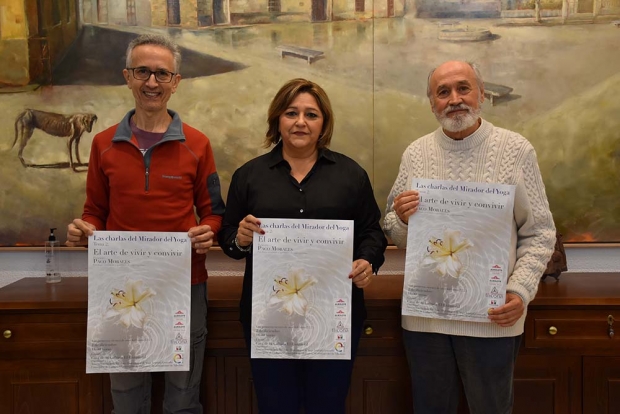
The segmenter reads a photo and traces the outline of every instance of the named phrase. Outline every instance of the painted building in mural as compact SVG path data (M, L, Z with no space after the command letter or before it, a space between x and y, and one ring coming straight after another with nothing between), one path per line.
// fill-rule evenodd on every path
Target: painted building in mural
M84 23L91 24L133 25L142 26L151 26L151 4L150 0L82 0L82 18Z
M191 29L224 25L237 25L298 22L318 22L411 16L421 18L474 18L478 17L503 18L533 17L536 3L543 17L562 17L566 20L573 16L598 18L602 16L620 16L620 0L11 0L0 6L0 58L4 64L0 71L0 85L26 85L30 83L48 83L51 78L51 70L62 58L76 37L81 23L92 24L167 27L178 27Z
M532 17L536 2L546 16L568 16L577 14L608 15L620 15L620 0L307 0L303 1L295 0L83 0L83 18L85 23L165 27L166 26L193 28L222 25L234 25L297 22L315 22L397 17L408 15L420 18L448 18L452 17L469 18Z
M175 26L191 28L219 25L232 25L291 22L313 22L393 17L401 17L405 14L404 0L309 0L305 1L293 0L138 0L84 0L83 7L84 23L150 26Z
M24 1L9 1L0 7L0 60L3 64L0 74L0 85L24 85L35 82L46 83L50 78L52 69L64 56L70 46L77 36L79 24L77 10L77 4L75 0L26 0Z
M549 17L563 15L567 17L571 15L582 14L590 14L594 16L605 15L616 15L620 13L620 0L416 0L408 13L412 13L421 18L447 18L451 17L474 18L478 17L487 18L510 17L532 17L537 2L539 7Z
M416 9L411 11L418 17L423 18L437 17L439 18L450 17L499 17L501 13L501 1L497 0L472 0L468 1L456 0L418 0L416 3Z

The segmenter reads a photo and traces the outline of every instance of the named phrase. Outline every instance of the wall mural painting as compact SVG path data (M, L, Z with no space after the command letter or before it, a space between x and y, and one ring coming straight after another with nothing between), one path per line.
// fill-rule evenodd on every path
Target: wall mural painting
M79 145L81 136L86 132L91 132L94 124L98 118L95 114L83 113L68 115L59 114L30 109L27 109L18 115L15 121L15 137L11 149L17 144L19 148L18 156L21 162L24 167L45 168L70 168L77 172L79 167L86 166L89 164L83 164L80 158ZM69 162L59 162L51 164L47 164L27 163L23 157L23 152L33 134L36 129L38 129L52 137L67 137L68 158Z
M234 169L265 150L261 146L266 128L266 111L271 98L284 82L298 76L316 81L327 90L335 110L336 125L332 148L356 159L370 173L379 205L383 208L405 147L413 140L437 128L426 94L426 78L430 69L450 58L477 61L486 80L483 116L496 125L521 132L535 146L556 223L568 241L620 242L620 100L620 0L99 0L6 0L0 8L0 113L3 120L0 124L0 246L42 245L49 227L62 228L82 211L89 146L96 133L118 122L133 105L133 98L122 77L125 46L136 35L149 32L170 34L183 47L182 82L169 104L188 123L205 132L211 138L225 194Z

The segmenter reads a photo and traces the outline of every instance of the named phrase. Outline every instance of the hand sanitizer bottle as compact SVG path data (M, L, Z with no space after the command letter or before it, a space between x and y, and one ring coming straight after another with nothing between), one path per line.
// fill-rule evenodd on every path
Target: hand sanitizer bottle
M57 228L50 228L50 234L47 241L45 243L45 255L46 283L57 283L61 281L61 275L57 266L57 258L59 245L54 234L54 230Z

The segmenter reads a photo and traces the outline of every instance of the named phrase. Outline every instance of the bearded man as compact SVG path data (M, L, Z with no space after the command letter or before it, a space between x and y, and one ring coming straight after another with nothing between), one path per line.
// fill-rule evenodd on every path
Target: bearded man
M526 139L517 133L496 127L479 116L484 98L484 84L476 64L459 61L448 61L429 73L427 92L432 110L441 126L434 132L414 141L403 154L398 175L388 198L384 227L385 232L400 249L406 247L409 217L417 211L420 198L419 193L412 189L412 179L418 178L515 185L515 197L510 245L506 303L489 311L489 323L402 316L403 337L412 380L414 408L415 413L450 414L458 412L460 382L462 382L471 414L506 414L512 412L513 396L513 371L524 327L527 306L536 294L539 280L554 249L555 229L534 149Z

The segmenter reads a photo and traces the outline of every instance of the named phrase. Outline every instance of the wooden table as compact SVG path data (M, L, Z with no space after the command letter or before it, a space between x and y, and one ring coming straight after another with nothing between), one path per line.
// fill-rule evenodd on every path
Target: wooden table
M515 414L601 414L620 413L620 337L610 335L608 317L613 316L615 329L620 323L620 273L568 273L561 276L559 282L548 280L541 283L537 298L530 304L524 337L515 375ZM109 413L111 409L108 375L85 374L87 287L87 278L64 278L60 284L49 285L41 278L26 278L0 289L0 381L0 413L64 414ZM400 312L402 276L381 276L366 290L368 317L355 364L348 403L348 413L405 414L412 412L408 370L401 343ZM202 401L207 413L257 413L250 368L240 325L238 306L242 277L213 277L209 280L208 339L204 368ZM155 374L152 412L161 413L162 375ZM459 412L467 413L463 405Z

